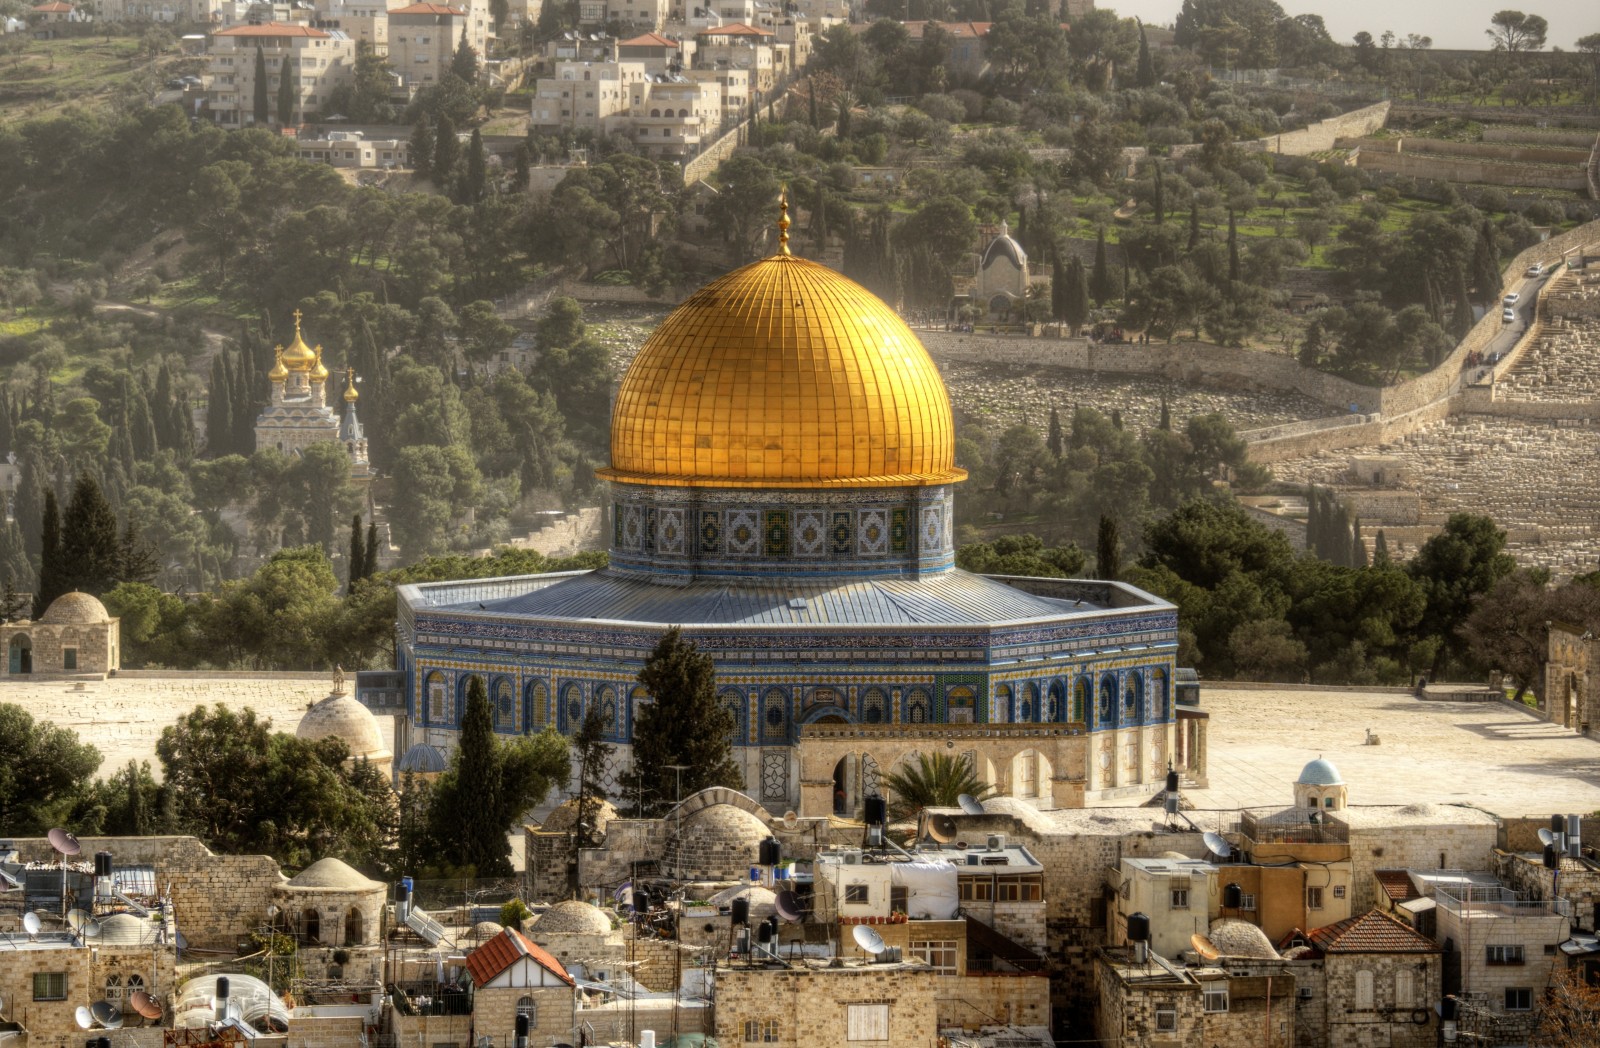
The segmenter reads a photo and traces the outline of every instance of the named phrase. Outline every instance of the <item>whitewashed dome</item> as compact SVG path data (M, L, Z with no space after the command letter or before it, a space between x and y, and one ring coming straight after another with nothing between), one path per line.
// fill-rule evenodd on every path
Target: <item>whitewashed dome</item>
M530 930L533 935L566 934L609 935L613 930L611 921L603 911L588 903L578 900L568 900L553 905L533 923Z
M392 756L374 715L350 694L333 694L317 703L302 718L295 732L297 737L309 741L317 741L327 738L338 738L345 742L352 758L365 757L369 762L380 763L391 761Z

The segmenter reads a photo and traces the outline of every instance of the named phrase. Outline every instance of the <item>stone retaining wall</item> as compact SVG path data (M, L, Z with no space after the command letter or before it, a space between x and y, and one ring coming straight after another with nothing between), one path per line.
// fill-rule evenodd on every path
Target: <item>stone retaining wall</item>
M1392 103L1386 100L1342 115L1314 123L1301 130L1266 137L1256 141L1263 145L1266 151L1286 155L1305 155L1333 148L1338 138L1367 135L1383 127L1388 119Z
M1592 143L1586 139L1580 146L1551 146L1532 144L1494 144L1459 142L1438 139L1411 137L1374 138L1361 137L1340 140L1339 148L1360 148L1362 152L1453 157L1539 164L1579 165L1586 162Z
M1436 154L1388 153L1362 149L1357 158L1358 168L1421 179L1431 179L1462 183L1567 190L1581 190L1587 186L1587 175L1581 167L1566 168L1519 162L1444 156Z
M1583 106L1484 106L1465 104L1398 102L1393 105L1391 116L1398 120L1415 117L1434 118L1455 118L1478 121L1503 122L1512 118L1525 122L1534 121L1572 128L1600 128L1600 118L1590 108Z
M1588 130L1560 130L1544 128L1534 129L1511 127L1485 127L1482 131L1483 142L1510 142L1567 146L1589 151L1596 136Z

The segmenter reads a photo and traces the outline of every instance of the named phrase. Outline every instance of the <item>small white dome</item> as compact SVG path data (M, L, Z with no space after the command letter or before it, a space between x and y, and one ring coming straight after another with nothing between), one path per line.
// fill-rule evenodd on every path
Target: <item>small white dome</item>
M320 701L303 716L295 731L296 736L311 742L335 736L345 742L352 758L364 757L374 763L383 763L392 760L392 754L385 743L374 714L350 694L334 694Z
M1320 757L1305 765L1297 781L1300 785L1323 786L1343 785L1344 781L1338 770L1331 762Z

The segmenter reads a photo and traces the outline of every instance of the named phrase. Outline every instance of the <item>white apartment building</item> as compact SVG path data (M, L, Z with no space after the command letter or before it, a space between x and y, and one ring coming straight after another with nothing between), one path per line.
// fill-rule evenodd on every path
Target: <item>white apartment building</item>
M694 62L698 68L748 71L752 76L754 88L764 93L774 86L777 74L773 31L740 23L702 30L696 34L697 49Z
M633 86L645 84L647 74L642 62L568 62L558 62L552 77L538 79L529 119L529 130L549 132L567 128L602 133L608 129L610 118L628 112Z
M220 0L94 0L85 7L94 13L96 19L109 22L146 21L166 24L199 23L210 23L220 7Z
M388 61L407 88L427 87L437 83L449 70L464 27L469 24L469 11L463 7L432 3L415 3L388 11Z
M697 82L716 84L721 96L722 120L729 125L746 117L750 97L752 75L748 69L722 68L697 68L685 69L684 76Z
M670 0L605 0L603 21L606 25L615 22L644 31L658 31L666 25L674 9Z
M298 96L295 120L317 113L334 86L352 79L356 44L341 31L319 29L299 24L271 23L237 26L213 34L209 52L207 100L214 121L225 126L241 127L254 124L255 56L258 45L264 56L268 79L268 96L274 122L278 121L276 107L283 60L288 57Z
M721 87L713 82L697 81L681 76L659 76L631 85L627 117L613 118L615 125L631 134L639 147L651 156L676 159L695 155L703 143L714 138L722 116Z
M365 42L380 56L387 54L388 38L388 8L384 0L321 0L311 24L318 28L340 30L358 43Z

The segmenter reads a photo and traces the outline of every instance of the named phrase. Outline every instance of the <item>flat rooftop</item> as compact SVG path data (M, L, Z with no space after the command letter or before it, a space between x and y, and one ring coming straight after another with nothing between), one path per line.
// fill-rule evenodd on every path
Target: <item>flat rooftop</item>
M1293 784L1306 763L1320 756L1332 762L1346 781L1350 805L1470 804L1503 817L1547 817L1551 813L1600 811L1600 743L1501 702L1422 701L1403 693L1284 688L1236 689L1202 683L1200 709L1209 713L1207 749L1208 789L1183 791L1185 802L1200 810L1291 805ZM1365 745L1368 729L1380 740L1378 745Z

